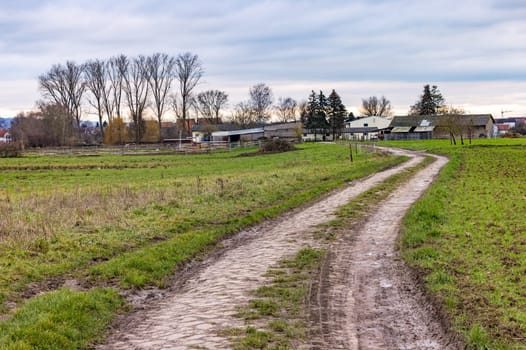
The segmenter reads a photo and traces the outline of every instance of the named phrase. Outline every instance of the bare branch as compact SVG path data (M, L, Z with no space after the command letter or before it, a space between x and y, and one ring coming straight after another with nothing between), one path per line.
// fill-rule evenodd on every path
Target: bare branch
M224 91L214 90L210 90L199 93L197 96L197 103L200 113L206 118L212 119L215 118L216 125L219 123L219 119L220 109L227 105L228 99L228 95Z

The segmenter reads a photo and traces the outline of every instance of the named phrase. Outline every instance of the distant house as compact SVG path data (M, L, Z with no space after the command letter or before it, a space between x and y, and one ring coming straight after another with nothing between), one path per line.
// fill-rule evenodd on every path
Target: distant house
M511 117L507 118L501 118L495 119L496 134L499 136L502 136L506 134L512 129L518 127L524 126L526 123L526 117Z
M412 140L435 139L445 139L449 138L451 128L452 129L460 130L464 136L475 138L488 138L494 136L494 128L495 120L491 114L469 114L454 116L455 120L447 116L436 115L418 116L395 116L392 120L389 126L390 131L385 134L386 140Z
M497 130L497 136L502 136L508 133L509 131L512 127L508 124L496 124Z
M9 131L9 130L4 129L0 129L0 143L9 143L12 141L12 137L10 132Z
M390 126L391 120L387 118L378 116L371 116L353 120L346 123L346 128L342 130L342 135L344 139L351 140L371 140L375 139L382 138L384 133Z

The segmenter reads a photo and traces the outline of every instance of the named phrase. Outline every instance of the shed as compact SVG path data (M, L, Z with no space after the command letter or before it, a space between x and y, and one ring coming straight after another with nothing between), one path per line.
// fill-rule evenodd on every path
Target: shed
M264 127L258 127L256 128L245 129L226 131L216 131L211 133L212 139L214 141L225 141L229 142L250 141L255 141L260 139L264 137Z

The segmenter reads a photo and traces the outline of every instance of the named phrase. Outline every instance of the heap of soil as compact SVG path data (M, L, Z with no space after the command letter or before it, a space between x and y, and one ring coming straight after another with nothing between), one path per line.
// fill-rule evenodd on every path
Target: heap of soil
M269 154L285 152L290 151L297 150L297 148L289 142L285 140L281 139L268 139L262 143L261 147L257 152L245 153L238 155L241 156L255 156L265 154Z

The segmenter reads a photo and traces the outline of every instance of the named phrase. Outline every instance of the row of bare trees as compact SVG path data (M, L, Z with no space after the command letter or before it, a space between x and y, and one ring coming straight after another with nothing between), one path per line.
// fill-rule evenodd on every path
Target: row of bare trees
M219 121L220 111L227 104L228 96L225 92L216 90L205 91L195 95L195 89L202 79L204 72L203 66L197 55L188 52L175 56L171 56L165 53L155 53L149 56L140 55L135 57L119 55L106 60L96 59L79 64L69 61L64 64L54 64L48 72L39 76L39 87L45 100L62 107L66 110L69 124L80 133L82 109L86 102L97 113L100 133L104 139L105 120L111 126L115 119L123 119L126 114L131 122L135 142L140 142L144 133L144 120L147 108L151 108L160 129L166 113L170 108L180 120L183 134L187 135L189 130L186 129L190 106L194 107L205 117Z
M266 122L271 119L273 112L279 122L290 122L298 120L301 111L305 106L307 102L298 102L294 99L290 97L280 97L275 105L273 105L274 102L273 93L270 87L263 83L259 83L249 88L249 99L241 102L235 105L231 117L231 121L242 126L248 126Z

